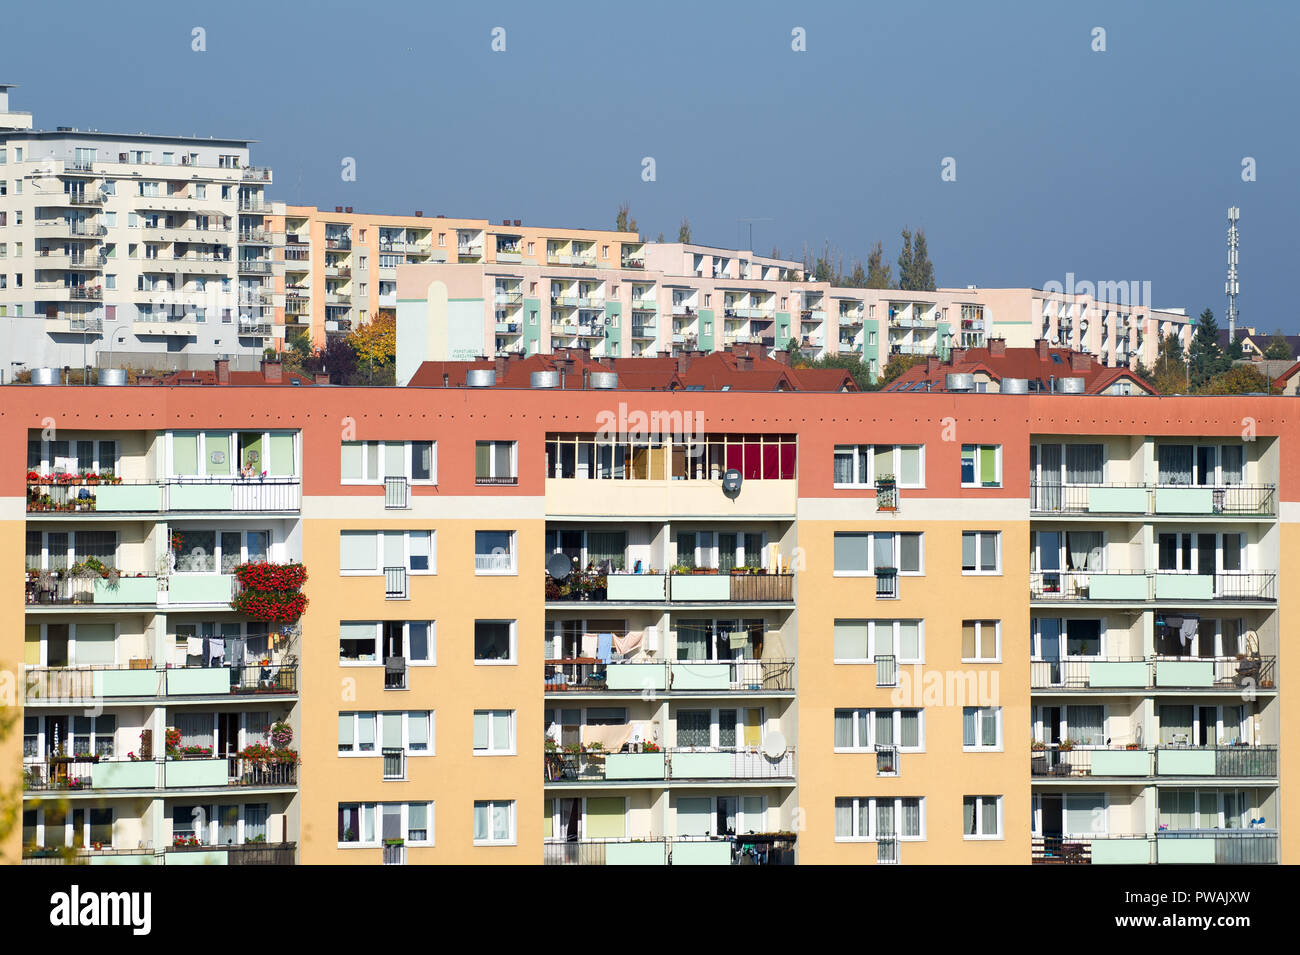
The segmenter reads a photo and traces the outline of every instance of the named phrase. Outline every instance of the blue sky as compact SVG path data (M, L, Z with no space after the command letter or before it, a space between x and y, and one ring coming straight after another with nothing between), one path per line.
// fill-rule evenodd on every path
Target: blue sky
M612 227L618 203L628 201L643 233L675 238L681 217L689 216L697 242L745 243L751 217L758 251L799 252L826 242L858 258L879 238L893 261L903 226L925 228L939 285L1040 286L1052 280L1151 281L1154 304L1224 312L1226 208L1241 206L1241 321L1300 333L1300 319L1281 308L1300 200L1300 137L1295 120L1300 5L1274 2L1026 3L645 2L452 4L443 0L298 3L234 0L219 5L134 2L126 9L74 1L53 18L42 4L10 4L0 42L0 81L20 84L12 106L33 111L38 125L253 138L255 162L275 167L274 199L362 210L521 219L529 224ZM794 27L806 29L806 53L790 50ZM357 159L356 182L340 179L345 156ZM506 52L491 51L491 30L506 29ZM941 182L940 163L955 158L957 181ZM1092 29L1105 28L1107 52L1092 52ZM206 53L191 50L192 28L206 30ZM1257 181L1242 182L1242 159L1256 160ZM640 178L644 156L655 157L656 181Z

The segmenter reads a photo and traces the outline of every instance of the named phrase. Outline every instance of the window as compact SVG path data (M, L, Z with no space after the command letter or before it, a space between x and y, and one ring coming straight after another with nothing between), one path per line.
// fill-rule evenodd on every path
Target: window
M475 622L474 639L474 659L476 664L491 665L511 665L516 663L516 630L515 621L500 621L479 620Z
M210 477L230 479L237 477L284 477L297 475L296 435L291 432L250 432L208 431L204 432L174 432L169 435L170 476L183 479Z
M430 711L411 711L407 712L339 712L338 717L338 751L340 755L356 755L379 756L384 749L399 749L408 755L434 755L434 713Z
M401 621L363 622L341 621L340 626L340 664L380 665L386 658L399 657L411 665L434 665L436 661L436 625L434 621Z
M864 709L835 709L834 714L834 749L838 752L873 752L876 747L898 747L901 751L924 752L923 709Z
M477 441L475 452L475 484L517 484L516 441Z
M834 575L839 576L868 576L892 568L901 574L923 574L923 534L913 532L894 533L836 532L834 536L833 559Z
M377 847L389 840L400 840L409 845L434 845L434 802L415 802L411 803L338 803L338 819L337 838L339 847Z
M962 574L1000 574L1000 532L988 531L964 531L962 535Z
M879 839L896 838L903 840L923 840L925 836L924 797L841 797L835 799L835 841L875 841Z
M475 573L481 575L512 575L517 573L515 539L515 531L475 531Z
M963 796L963 823L964 839L1002 839L1002 796Z
M340 531L340 575L380 575L389 567L403 568L413 574L436 574L435 532L424 530L403 531Z
M382 441L343 441L341 448L341 484L380 484L387 478L395 477L406 478L413 483L436 484L436 442L426 441L386 442Z
M900 663L924 663L923 620L882 620L835 620L833 631L833 644L834 662L870 664L879 656L892 656Z
M1002 750L1002 711L1000 707L963 707L963 750Z
M473 751L475 755L515 755L514 710L475 710L473 714Z
M962 662L1000 662L1000 621L992 620L964 620L962 626Z
M1001 445L981 445L967 444L962 446L961 457L961 484L965 487L997 487L1001 485Z
M233 574L236 566L243 563L266 562L270 555L270 533L265 530L251 530L245 531L187 528L173 531L171 540L176 573L204 573Z
M475 845L509 845L515 843L515 801L475 801L473 815L473 836Z
M924 488L924 445L838 445L834 451L834 486L872 486L876 480L886 477L893 477L899 488Z

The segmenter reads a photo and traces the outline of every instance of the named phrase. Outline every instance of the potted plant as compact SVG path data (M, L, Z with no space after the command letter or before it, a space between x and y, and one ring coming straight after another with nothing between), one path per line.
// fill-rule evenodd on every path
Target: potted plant
M276 750L285 750L293 740L293 732L289 724L283 721L278 721L272 725L270 732L270 737L272 744Z
M1031 750L1034 752L1043 752L1046 748L1046 744L1040 740L1034 740L1031 744Z
M1057 747L1059 751L1064 752L1071 751L1074 747L1074 741L1064 737L1060 742Z
M1131 742L1125 745L1125 750L1141 750L1141 745L1135 742Z

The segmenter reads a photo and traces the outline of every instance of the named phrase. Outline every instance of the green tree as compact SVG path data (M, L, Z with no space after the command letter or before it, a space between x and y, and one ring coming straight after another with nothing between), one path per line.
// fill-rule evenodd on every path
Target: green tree
M882 370L881 376L876 385L877 388L882 388L892 382L913 366L927 362L927 356L921 355L909 355L897 354L890 357Z
M849 286L855 288L867 288L867 282L868 278L867 273L861 262L854 260L851 276L846 280Z
M897 262L899 270L897 289L906 290L914 289L915 266L912 239L912 233L906 228L901 231L903 243Z
M1190 381L1193 388L1198 388L1210 379L1229 369L1230 363L1218 343L1218 327L1212 309L1206 308L1200 316L1188 350L1187 358Z
M797 362L792 359L792 367L801 368L846 370L852 376L859 389L864 391L873 390L876 386L872 384L869 369L859 358L853 355L828 354L821 358L811 359L801 353Z
M679 227L679 231L678 242L688 244L692 242L692 234L689 219L684 217Z
M1171 332L1160 343L1157 359L1148 379L1160 394L1186 394L1188 390L1188 370L1179 337Z
M1294 352L1281 329L1277 329L1270 340L1263 353L1266 359L1289 360L1294 358Z
M878 289L888 289L892 287L892 267L883 263L883 247L881 242L877 241L869 253L867 263L867 272L865 288Z
M914 243L912 265L912 281L911 290L934 291L936 287L935 283L933 266L929 258L925 233L923 229L916 232Z
M787 341L785 348L788 353L790 365L793 367L806 367L805 363L806 359L802 351L799 339L792 336Z
M616 231L625 232L639 232L636 219L630 217L630 203L624 202L618 208L616 219Z
M1272 394L1281 394L1281 388L1264 374L1250 364L1239 364L1207 381L1198 393L1212 395L1237 395L1257 393Z

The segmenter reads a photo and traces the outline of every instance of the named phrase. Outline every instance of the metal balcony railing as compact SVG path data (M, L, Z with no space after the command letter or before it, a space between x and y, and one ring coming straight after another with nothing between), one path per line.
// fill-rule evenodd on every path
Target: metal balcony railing
M1214 863L1218 865L1259 864L1278 864L1278 834L1276 830L1261 830L1241 829L1237 830L1207 829L1203 830L1160 830L1156 836L1157 854L1161 843L1167 840L1212 840L1214 844Z
M1190 516L1206 514L1198 497L1193 495L1184 503L1173 495L1161 495L1161 491L1208 491L1209 515L1275 517L1277 505L1277 490L1275 485L1230 484L1213 486L1132 483L1128 484L1067 484L1030 482L1031 513L1098 514L1186 514Z
M1139 603L1155 600L1176 600L1182 602L1199 599L1234 601L1275 601L1277 597L1277 573L1269 571L1234 571L1205 574L1168 570L1047 570L1030 572L1030 599L1049 601L1101 601ZM1197 578L1208 578L1205 597L1190 596L1184 593L1168 597L1161 593L1164 582L1193 581ZM1094 579L1100 579L1105 586L1098 588Z
M898 685L898 665L894 655L875 655L874 660L876 671L876 687L886 687Z
M386 477L384 481L384 508L389 509L404 509L410 507L410 487L408 479L404 477Z
M385 585L385 599L406 599L408 595L407 567L384 567Z
M899 755L897 747L876 745L876 776L895 776L899 774Z
M404 780L406 776L406 752L401 748L390 748L386 747L382 749L383 767L383 780Z
M890 568L877 568L875 577L876 585L875 595L877 599L895 599L899 597L899 580L897 570Z
M72 668L28 667L24 673L24 701L28 703L82 700L101 698L95 691L96 674L103 681L110 674L151 670L156 678L153 688L145 692L130 692L131 697L209 696L214 694L209 688L198 694L181 694L168 684L168 676L175 674L179 679L197 671L226 670L229 675L229 694L234 695L257 694L297 694L297 663L270 663L220 667L165 667L116 665L84 666Z
M382 865L406 865L406 846L403 844L385 844L382 848Z
M407 665L404 657L389 656L384 660L385 676L384 689L389 690L403 690L407 688Z

